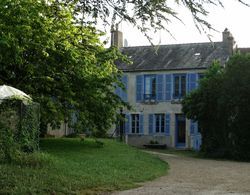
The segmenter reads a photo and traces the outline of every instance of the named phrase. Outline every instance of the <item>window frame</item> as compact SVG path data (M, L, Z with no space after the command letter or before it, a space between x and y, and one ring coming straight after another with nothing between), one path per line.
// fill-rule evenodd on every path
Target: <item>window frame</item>
M134 113L135 114L131 114L131 134L139 134L140 132L140 114Z
M162 134L165 133L166 129L165 128L166 124L165 117L166 115L163 113L156 113L158 114L154 114L154 119L155 117L154 124L154 128L155 126L154 131L154 132L158 134ZM156 124L159 123L158 125Z
M156 76L155 74L147 74L149 75L144 75L144 100L156 100L157 89ZM147 93L148 87L147 88L148 84L148 80L147 78L151 79L149 81L149 89L150 93Z
M173 98L176 99L182 99L187 93L187 74L173 74ZM177 85L179 86L176 86L176 78L178 78L178 83ZM178 91L178 94L175 92ZM182 82L185 81L184 83Z

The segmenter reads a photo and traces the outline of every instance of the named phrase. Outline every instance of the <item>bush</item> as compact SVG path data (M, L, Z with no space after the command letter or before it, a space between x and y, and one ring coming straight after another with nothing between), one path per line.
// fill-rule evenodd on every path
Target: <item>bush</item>
M148 143L153 144L159 144L158 141L154 140L150 140L150 142Z

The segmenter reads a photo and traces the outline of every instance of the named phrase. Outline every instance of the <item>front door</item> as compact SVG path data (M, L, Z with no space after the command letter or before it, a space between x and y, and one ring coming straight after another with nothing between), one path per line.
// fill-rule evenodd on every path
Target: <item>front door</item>
M186 122L185 115L183 114L176 114L176 147L182 148L180 147L185 147L186 143Z

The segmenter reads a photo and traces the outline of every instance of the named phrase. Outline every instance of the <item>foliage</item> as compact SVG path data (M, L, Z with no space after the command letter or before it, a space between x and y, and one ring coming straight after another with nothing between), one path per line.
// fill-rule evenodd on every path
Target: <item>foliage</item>
M124 105L119 97L114 94L114 83L119 81L120 73L114 65L114 61L122 57L118 50L114 48L105 49L99 40L100 32L90 25L82 25L75 20L73 13L73 4L69 5L52 0L43 0L39 1L33 0L1 0L0 5L0 84L5 84L10 85L22 90L31 95L34 101L40 103L41 107L41 116L42 124L45 128L49 122L54 128L63 121L71 123L72 114L76 113L78 120L82 127L91 131L105 133L115 119L117 107Z
M202 140L202 150L207 156L218 157L225 157L240 160L250 160L250 154L249 150L250 144L248 140L250 139L249 122L248 117L250 113L249 105L250 97L249 89L250 91L250 69L249 71L250 63L250 55L244 55L236 54L227 62L225 69L222 69L218 63L215 63L208 71L205 78L201 80L200 84L198 89L186 97L183 102L183 111L187 116L189 118L196 120L201 128Z
M167 0L131 1L92 0L94 1L65 0L1 0L0 5L0 84L8 84L24 91L32 96L33 100L41 104L41 125L46 128L49 122L53 128L63 122L71 124L73 112L78 119L77 129L81 131L85 130L92 131L94 135L103 136L112 123L116 121L116 109L125 105L118 96L114 94L115 83L119 83L120 74L114 63L117 59L125 59L116 48L105 48L99 40L102 33L95 29L91 20L100 18L106 23L111 15L113 25L119 18L135 24L146 36L150 26L154 29L165 29L165 22L169 22L172 17L179 18ZM220 4L220 0L204 0L200 1L186 0L175 0L174 4L183 5L192 12L195 21L206 26L212 28L201 16L207 16L205 6L209 4Z
M28 105L24 105L21 100L10 99L12 100L4 100L0 105L0 160L10 162L12 162L16 160L22 152L28 153L36 151L39 149L39 142L38 138L39 134L39 106L33 103L29 103Z
M34 103L29 103L31 104L25 105L21 104L21 109L22 114L18 131L17 138L20 144L21 150L25 152L31 152L35 151L39 149L39 130L40 120L39 122L40 116L40 108L38 104Z
M15 142L14 137L14 135L11 129L5 125L0 121L0 162L3 161L10 162L14 160L18 154L19 150L18 146Z
M158 144L160 143L156 140L150 140L149 144Z
M195 25L200 32L202 31L208 34L208 30L214 29L213 28L206 18L209 13L207 7L210 5L219 6L223 6L221 0L176 0L172 1L162 0L147 0L149 1L137 0L132 1L126 0L94 0L90 1L74 0L68 0L67 3L77 2L75 9L75 14L82 17L78 18L79 22L86 23L99 21L97 20L100 19L104 22L104 25L111 24L119 23L123 20L132 24L140 30L145 34L150 41L152 39L148 35L149 30L153 29L156 31L160 29L166 30L171 34L168 28L168 24L174 19L181 21L176 10L178 7L182 7L190 12L194 20ZM235 0L248 6L248 0Z
M46 165L36 167L28 165L27 167L7 164L0 164L0 194L76 194L98 194L98 192L111 191L126 189L138 186L138 182L154 179L166 173L168 165L164 162L152 155L145 153L121 143L110 140L103 139L104 147L99 147L95 141L87 138L84 142L80 142L79 139L72 139L67 138L63 139L43 139L40 144L42 152L45 152L45 157L39 153L39 158L53 163Z

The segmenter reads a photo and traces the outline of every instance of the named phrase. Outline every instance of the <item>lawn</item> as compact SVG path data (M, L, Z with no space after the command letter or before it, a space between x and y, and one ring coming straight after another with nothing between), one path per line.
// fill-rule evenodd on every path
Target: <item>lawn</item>
M131 188L138 186L138 183L156 178L165 174L168 168L167 164L156 157L121 143L111 140L101 140L105 143L103 147L98 146L94 140L89 139L82 141L78 139L66 138L64 139L47 139L41 140L41 151L45 153L50 163L40 167L31 167L15 165L0 164L0 194L87 194L94 194L100 192L106 192Z

